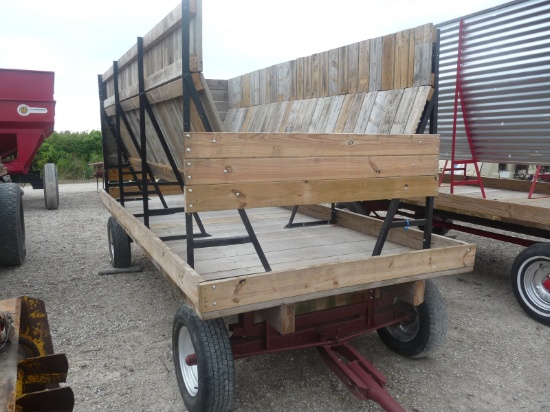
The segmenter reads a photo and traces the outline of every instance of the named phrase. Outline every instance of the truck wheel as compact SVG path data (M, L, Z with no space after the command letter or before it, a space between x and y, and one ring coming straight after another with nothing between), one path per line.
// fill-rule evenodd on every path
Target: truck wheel
M172 339L173 345L173 356L177 379L181 394L187 409L191 412L220 412L229 410L234 399L235 373L233 355L226 326L221 318L210 320L202 321L190 307L184 304L177 311L174 319ZM195 362L188 362L188 355L194 355Z
M441 344L445 337L447 330L447 315L445 303L439 291L435 285L431 280L426 280L424 302L420 305L414 308L417 315L413 320L388 326L377 330L378 334L387 347L399 354L406 357L413 358L420 358L425 356L434 351Z
M43 177L44 194L45 204L46 209L50 210L57 209L59 204L58 175L56 165L52 163L48 163L44 165L42 177Z
M0 183L0 265L7 266L21 265L26 257L25 230L23 205L22 196L22 190L17 184L11 183Z
M131 246L129 237L124 230L113 217L109 217L107 225L108 229L108 234L110 257L110 263L115 268L125 268L131 266Z
M514 294L519 304L530 317L546 325L550 326L550 243L539 243L525 249L519 253L513 263L511 281Z

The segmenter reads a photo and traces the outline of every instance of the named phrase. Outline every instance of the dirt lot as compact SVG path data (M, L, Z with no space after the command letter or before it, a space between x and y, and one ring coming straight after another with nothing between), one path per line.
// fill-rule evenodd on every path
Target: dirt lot
M144 268L138 273L99 276L98 271L109 266L106 225L109 214L100 202L93 183L60 185L60 208L50 212L44 208L43 191L26 188L24 198L28 255L23 267L0 268L0 299L22 295L45 299L56 351L67 353L70 365L68 380L76 395L75 411L185 411L177 386L171 352L172 319L181 301L180 296L134 244L132 251L135 264ZM514 300L509 280L510 267L520 247L454 232L459 239L478 243L478 256L474 273L435 279L448 307L449 331L446 340L437 353L425 359L411 360L400 357L386 348L375 333L354 340L355 346L388 377L388 391L409 411L550 411L548 396L550 392L550 328L539 324L527 317ZM358 401L322 362L314 349L239 360L236 365L237 385L233 411L380 411L375 403Z

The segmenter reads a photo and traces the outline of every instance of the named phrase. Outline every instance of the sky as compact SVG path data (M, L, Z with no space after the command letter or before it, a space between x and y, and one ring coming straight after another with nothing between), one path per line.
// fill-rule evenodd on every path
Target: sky
M203 0L203 57L205 77L211 79L228 79L269 66L367 39L381 36L428 23L436 24L509 2L501 0L462 0L456 1L414 0ZM0 68L51 71L55 72L56 131L88 131L100 128L97 76L102 74L132 46L178 5L179 0L76 0L0 0Z

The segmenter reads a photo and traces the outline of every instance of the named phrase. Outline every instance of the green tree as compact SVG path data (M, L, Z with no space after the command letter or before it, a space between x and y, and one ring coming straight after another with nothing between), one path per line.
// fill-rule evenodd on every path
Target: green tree
M41 146L33 162L33 168L36 170L41 170L45 163L55 163L57 167L60 180L79 180L93 178L93 168L87 165L90 163L102 161L102 141L101 132L97 130L93 130L89 132L72 132L68 131L58 132L54 132Z

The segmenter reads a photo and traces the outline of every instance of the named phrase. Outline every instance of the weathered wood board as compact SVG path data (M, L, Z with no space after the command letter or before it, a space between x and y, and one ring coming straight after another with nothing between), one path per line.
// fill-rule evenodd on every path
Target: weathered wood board
M432 24L427 24L418 27L340 47L262 69L258 71L229 79L229 108L239 108L292 100L303 100L341 95L425 86L433 86L433 80L431 63L432 53L432 45L435 40L435 31Z
M388 199L415 196L436 196L437 190L439 135L317 134L281 133L191 133L184 136L185 158L184 172L186 185L185 209L195 212L209 210L238 209L258 207L302 205L342 201Z

